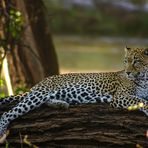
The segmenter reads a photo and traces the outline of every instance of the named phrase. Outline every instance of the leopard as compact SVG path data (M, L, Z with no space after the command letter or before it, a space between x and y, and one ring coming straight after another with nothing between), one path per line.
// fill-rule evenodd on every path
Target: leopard
M9 103L16 102L15 106L11 108L8 112L3 113L0 120L0 135L1 137L5 134L10 123L17 118L25 114L34 109L39 107L44 104L46 104L50 107L63 108L69 108L69 106L84 104L104 103L108 104L114 108L128 109L132 106L145 113L146 116L148 116L148 55L148 48L125 47L125 51L124 66L123 70L113 72L79 73L74 73L62 74L50 76L45 78L34 86L27 92L18 95L10 96L0 99L0 106Z

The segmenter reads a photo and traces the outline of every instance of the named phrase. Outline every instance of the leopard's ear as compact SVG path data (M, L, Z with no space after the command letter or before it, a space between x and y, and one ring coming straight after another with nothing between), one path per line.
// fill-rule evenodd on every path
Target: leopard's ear
M125 46L125 56L127 56L128 52L132 49L129 47Z
M143 52L144 55L147 56L148 56L148 48L146 48Z
M128 48L126 44L125 49L126 52L131 50L131 48L129 46Z

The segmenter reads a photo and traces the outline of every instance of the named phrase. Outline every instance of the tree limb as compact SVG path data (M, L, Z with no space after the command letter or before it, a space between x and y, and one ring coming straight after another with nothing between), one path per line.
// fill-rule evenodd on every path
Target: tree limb
M91 148L95 148L102 147L100 148L113 147L136 147L137 144L144 147L148 146L148 140L146 137L146 132L148 129L148 117L143 114L143 113L138 111L134 111L130 112L125 110L112 109L112 108L105 104L99 104L95 105L90 104L90 105L71 106L69 110L58 110L52 109L44 105L36 110L32 111L11 123L9 129L10 129L10 133L6 140L9 142L10 147L21 147L21 142L26 135L28 136L28 140L33 144L37 145L38 147L51 148L49 147L76 148ZM1 113L7 109L8 111L8 106L2 106L0 113ZM23 148L28 146L23 143ZM0 145L1 147L5 145Z

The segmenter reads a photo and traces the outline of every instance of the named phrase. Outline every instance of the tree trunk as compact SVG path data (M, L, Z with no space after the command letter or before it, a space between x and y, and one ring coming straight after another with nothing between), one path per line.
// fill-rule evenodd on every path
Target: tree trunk
M48 15L45 11L44 7L44 3L40 0L36 1L26 0L15 0L17 9L22 13L24 22L24 28L25 28L19 43L18 44L14 50L13 48L8 57L9 63L10 72L12 80L12 84L14 88L16 88L18 83L22 84L25 83L28 88L32 87L34 85L38 82L42 80L44 77L57 74L59 73L58 68L58 63L57 58L50 31L48 21L46 21Z
M58 73L58 67L57 58L56 56L54 47L53 42L51 36L50 29L49 31L48 13L45 8L43 0L39 0L35 2L33 1L35 0L24 0L24 1L29 18L32 31L34 35L35 41L36 39L37 50L40 56L41 62L43 66L44 70L45 76L53 75Z
M31 112L12 122L9 127L10 133L7 138L10 148L17 147L21 147L23 144L23 148L28 147L25 143L21 144L26 134L28 137L28 141L37 146L43 148L55 148L53 147L62 148L96 148L100 147L103 148L118 147L123 148L127 147L134 148L137 146L148 147L148 140L146 137L146 132L148 129L148 117L143 114L143 113L138 111L134 111L130 112L125 110L112 109L112 108L105 104L101 104L95 105L89 104L91 105L87 105L73 106L67 110L59 110L51 109L47 106L43 105L43 106ZM2 106L0 113L3 111L7 111L8 107ZM0 145L1 148L5 145Z

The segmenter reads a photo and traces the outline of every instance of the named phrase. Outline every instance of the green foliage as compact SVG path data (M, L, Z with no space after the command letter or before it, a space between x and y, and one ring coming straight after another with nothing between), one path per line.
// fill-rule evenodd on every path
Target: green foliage
M0 93L0 98L3 98L7 95L3 92Z
M1 89L5 86L5 82L1 77L0 79L0 89ZM0 98L2 98L6 96L7 95L3 92L0 92Z
M21 12L17 10L13 9L12 8L9 12L9 16L10 20L8 26L8 28L6 28L9 33L9 34L14 40L18 40L20 38L22 31L23 21Z
M146 0L129 0L133 3L139 5L144 5L146 2Z
M0 1L0 10L2 10L0 14L1 24L2 30L1 28L2 34L2 35L0 39L0 76L1 74L2 68L2 64L5 57L7 53L8 52L14 49L15 47L18 43L21 37L23 30L24 32L23 23L23 18L21 12L17 10L15 5L14 5L13 1L11 1L8 3L4 0L2 1ZM6 97L4 96L7 94L3 93L5 87L6 87L3 79L0 78L0 90L1 90L0 94L0 98L2 97ZM23 87L22 91L24 89ZM19 90L20 92L20 89Z
M96 9L87 9L80 7L72 7L68 9L64 8L60 6L56 6L52 7L49 3L47 8L48 8L49 12L51 15L51 20L50 25L52 29L55 33L70 34L91 35L109 35L130 36L138 36L147 37L148 35L148 28L147 30L148 21L147 16L148 18L148 13L140 10L130 12L123 9L113 7L109 4L103 5L100 4Z
M4 80L2 79L0 79L0 87L3 87L4 85Z
M15 94L21 94L28 91L27 87L25 85L21 84L19 84L21 85L17 87L15 91Z
M6 140L5 148L9 148L9 144Z
M22 32L23 32L23 18L21 12L16 9L15 6L14 7L11 1L6 6L2 5L0 7L3 11L1 11L2 13L0 15L2 29L3 35L0 39L0 47L2 47L4 49L5 53L9 50L13 50L15 46L18 42L18 40L20 40ZM5 1L2 2L5 3Z

